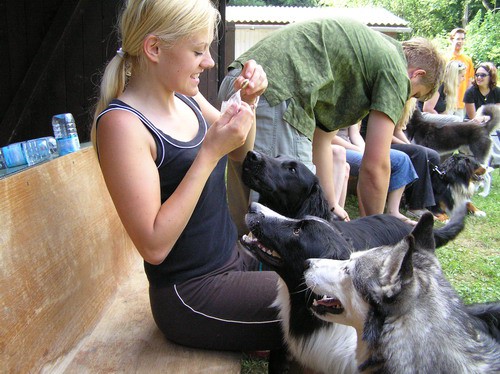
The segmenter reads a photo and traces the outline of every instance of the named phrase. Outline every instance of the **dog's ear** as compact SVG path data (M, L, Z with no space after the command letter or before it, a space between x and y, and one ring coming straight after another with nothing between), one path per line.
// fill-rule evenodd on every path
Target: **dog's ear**
M424 250L434 252L436 247L433 230L434 218L431 212L426 212L422 216L412 232L415 242L415 250Z
M313 215L325 219L329 219L330 213L328 203L324 195L318 180L316 180L313 184L310 190L309 196L303 203L298 212L297 217L302 217L306 215Z
M415 238L410 234L401 241L394 247L390 251L382 264L380 284L381 288L381 295L379 295L384 304L391 303L394 299L401 291L406 284L413 278L413 261L412 257L415 246Z

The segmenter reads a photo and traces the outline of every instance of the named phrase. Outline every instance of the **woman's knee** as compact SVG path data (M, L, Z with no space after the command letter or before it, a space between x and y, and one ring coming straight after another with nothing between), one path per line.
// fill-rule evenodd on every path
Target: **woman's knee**
M333 158L334 163L345 163L346 161L346 151L345 147L338 145L331 145Z

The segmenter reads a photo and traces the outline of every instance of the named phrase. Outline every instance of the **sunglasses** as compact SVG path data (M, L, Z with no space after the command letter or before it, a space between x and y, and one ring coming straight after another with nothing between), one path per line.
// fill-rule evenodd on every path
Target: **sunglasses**
M484 78L489 76L489 74L485 74L479 73L480 74L475 74L475 77L478 78Z

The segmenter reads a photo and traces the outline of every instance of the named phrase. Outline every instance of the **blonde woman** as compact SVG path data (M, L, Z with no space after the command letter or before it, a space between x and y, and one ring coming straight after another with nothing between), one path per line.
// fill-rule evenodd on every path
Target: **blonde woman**
M242 105L233 104L222 114L206 100L199 91L200 73L215 66L209 51L219 17L218 11L209 0L128 0L120 17L119 29L122 46L109 63L102 79L100 100L97 105L93 136L104 178L120 218L143 259L150 286L149 295L153 316L157 325L168 339L187 346L220 350L270 350L282 347L282 337L276 308L270 307L276 297L277 273L269 271L258 271L259 263L238 251L236 229L230 217L226 201L225 173L228 156L240 161L253 145L255 129L254 109L258 98L267 87L267 78L261 66L252 61L247 62L235 83L235 90L240 90Z
M446 67L443 82L436 93L428 100L423 103L422 110L424 117L445 122L461 120L460 116L456 115L458 107L458 89L460 85L465 79L466 67L461 61L449 61ZM428 116L427 113L438 115L443 115L441 116Z

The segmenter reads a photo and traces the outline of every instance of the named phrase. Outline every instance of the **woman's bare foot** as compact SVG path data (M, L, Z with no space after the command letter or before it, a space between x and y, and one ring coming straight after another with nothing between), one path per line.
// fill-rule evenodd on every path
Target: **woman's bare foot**
M415 221L407 217L399 212L395 212L397 213L387 213L394 216L403 222L412 226L416 226L417 225L417 221Z

